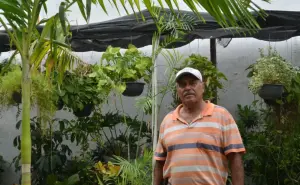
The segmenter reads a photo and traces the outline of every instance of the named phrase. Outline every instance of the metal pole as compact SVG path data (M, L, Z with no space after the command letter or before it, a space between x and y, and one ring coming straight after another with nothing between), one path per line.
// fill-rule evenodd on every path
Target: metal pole
M210 40L210 59L214 66L217 68L217 62L216 47L216 40L217 39L213 38L211 39ZM217 94L217 89L218 88L214 89L214 97L216 97L212 100L213 102L213 103L217 104L217 100L218 92Z

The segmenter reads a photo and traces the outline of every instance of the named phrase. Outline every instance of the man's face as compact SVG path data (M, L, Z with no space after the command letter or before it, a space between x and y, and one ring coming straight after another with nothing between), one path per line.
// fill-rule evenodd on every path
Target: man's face
M203 97L204 87L203 83L200 80L194 76L189 74L181 76L177 82L177 93L182 103L194 103L202 100Z

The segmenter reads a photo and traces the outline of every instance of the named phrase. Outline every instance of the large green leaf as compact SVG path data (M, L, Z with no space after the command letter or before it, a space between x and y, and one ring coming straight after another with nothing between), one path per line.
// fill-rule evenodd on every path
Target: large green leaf
M4 11L2 12L7 12L7 13L9 12L13 14L18 15L20 17L26 18L27 16L27 15L21 7L19 1L13 0L0 0L0 10Z

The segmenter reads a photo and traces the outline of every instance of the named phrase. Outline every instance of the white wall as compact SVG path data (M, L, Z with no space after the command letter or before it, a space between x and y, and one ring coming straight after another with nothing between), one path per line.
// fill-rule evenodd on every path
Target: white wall
M250 104L253 100L253 96L250 92L247 87L248 80L246 76L245 68L254 62L259 55L258 48L264 48L270 45L277 49L284 57L298 66L300 65L300 53L299 38L293 38L287 41L272 43L257 40L250 38L245 39L233 39L227 48L217 45L217 54L218 68L227 76L228 80L225 85L225 92L219 92L220 96L219 104L226 107L232 114L235 114L236 106L238 103L243 105ZM13 140L16 135L21 134L15 129L16 117L15 119L16 108L12 108L2 114L0 120L0 154L9 162L11 162L14 156L18 155L18 150L13 147ZM203 55L209 57L209 40L196 40L186 46L176 49L182 54L187 56L193 53L198 53ZM281 10L287 10L300 11L300 0L273 0L271 5L264 3L260 0L256 0L257 3L266 9ZM109 11L109 17L98 8L93 8L91 18L91 22L99 22L115 18L119 16L116 10L112 8ZM89 63L93 63L98 62L101 56L101 53L93 52L86 52L77 54ZM69 14L69 18L72 22L72 24L85 24L78 9L75 6ZM132 115L136 115L137 111L134 107L134 98L124 98L124 104L126 107L126 112ZM13 169L8 169L8 170L4 176L6 181L2 185L9 185L13 183L17 183L17 176L13 173ZM163 73L165 69L165 62L162 56L158 57L159 71L159 79L161 83L164 79ZM57 12L60 0L51 0L51 4L48 2L48 11L50 15ZM64 118L71 118L73 115L61 111L57 113L57 117ZM160 121L169 110L168 108L162 108L159 118ZM172 100L170 95L165 98L164 107L168 106ZM140 49L149 54L151 53L151 46L146 47ZM0 59L7 57L10 53L2 53ZM106 106L106 110L115 108L111 104ZM120 15L126 15L123 10ZM42 14L43 18L46 14Z

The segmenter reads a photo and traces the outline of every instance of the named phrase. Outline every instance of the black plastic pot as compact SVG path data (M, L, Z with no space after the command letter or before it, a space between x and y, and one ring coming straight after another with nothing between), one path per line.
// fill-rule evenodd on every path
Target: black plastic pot
M126 84L126 88L124 92L122 93L124 96L128 96L132 97L141 95L144 89L144 87L145 83L139 82L127 82Z
M60 98L59 98L56 105L57 106L57 110L61 110L63 108L64 104L62 99Z
M284 94L284 86L279 84L264 84L261 88L258 94L259 94L260 97L267 100L275 100L279 98L282 98Z
M21 104L22 102L22 96L20 92L18 92L14 91L12 94L12 98L17 104Z
M94 105L92 104L87 104L87 106L86 104L82 110L76 110L76 111L74 110L73 112L76 117L88 117L91 113L94 107Z
M264 98L265 103L272 105L277 104L276 101L276 100L284 98L286 95L284 86L280 84L264 84L261 88L258 94L263 100Z

